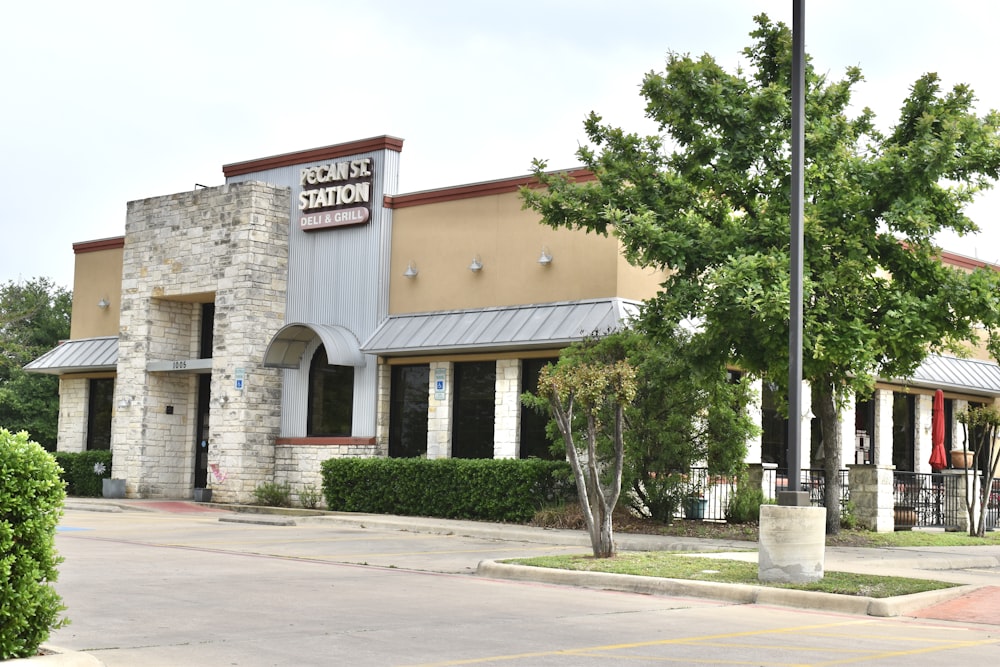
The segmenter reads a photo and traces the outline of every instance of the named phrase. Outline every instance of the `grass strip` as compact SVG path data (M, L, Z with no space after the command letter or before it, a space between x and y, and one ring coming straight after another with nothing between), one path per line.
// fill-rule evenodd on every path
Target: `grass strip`
M804 584L787 584L758 581L758 563L683 555L670 552L622 552L613 558L597 559L587 555L566 555L513 559L502 562L521 565L580 571L600 572L723 583L744 584L878 598L892 597L953 587L959 584L921 579L828 571L820 581Z

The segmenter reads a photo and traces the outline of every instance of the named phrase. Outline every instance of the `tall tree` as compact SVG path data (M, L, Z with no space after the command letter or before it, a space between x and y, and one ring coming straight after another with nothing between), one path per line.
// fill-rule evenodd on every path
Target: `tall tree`
M786 26L759 15L744 55L749 69L728 73L710 56L668 55L665 72L646 74L642 87L648 117L657 122L661 135L644 137L603 124L594 112L584 121L590 144L579 149L579 157L598 179L581 185L544 172L545 161L535 161L535 174L549 188L526 193L526 204L541 213L546 224L618 235L630 262L670 271L658 295L646 305L645 326L666 336L684 320L696 322L699 354L722 357L788 391L791 33ZM991 271L961 272L941 263L933 238L942 229L970 233L978 228L962 211L976 193L995 182L1000 168L1000 115L975 116L973 91L963 84L943 92L936 74L924 74L913 85L893 128L880 132L870 108L850 116L851 90L864 79L858 67L848 68L843 79L830 80L806 62L804 326L803 374L817 395L824 443L829 533L839 530L839 470L842 465L839 413L851 392L869 393L876 377L907 377L930 350L953 349L974 334L975 322L996 312L996 275Z
M55 285L48 278L37 278L23 283L8 282L0 287L0 425L12 432L28 431L34 440L51 450L56 446L58 417L58 379L53 376L24 373L23 366L57 345L59 341L69 337L70 328L71 292Z

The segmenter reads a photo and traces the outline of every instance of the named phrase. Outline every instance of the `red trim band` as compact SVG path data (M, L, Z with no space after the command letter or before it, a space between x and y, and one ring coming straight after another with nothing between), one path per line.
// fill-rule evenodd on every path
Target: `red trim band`
M522 186L538 187L538 179L531 175L424 191L400 195L385 195L384 200L384 207L393 209L486 196L503 194L518 191ZM596 180L593 172L582 168L556 173L562 173L576 182L584 182Z
M403 143L402 139L385 135L319 148L229 164L222 167L224 176L228 177L312 162L318 162L356 154L386 150L401 152Z
M303 437L277 438L274 444L281 445L306 446L374 446L376 443L376 438L372 437L350 437L340 436L338 437Z

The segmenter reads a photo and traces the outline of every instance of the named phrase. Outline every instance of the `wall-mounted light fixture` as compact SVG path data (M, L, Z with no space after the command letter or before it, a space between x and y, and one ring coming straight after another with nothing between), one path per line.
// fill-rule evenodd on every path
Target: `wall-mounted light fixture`
M411 278L415 278L418 274L418 270L413 260L409 261L406 269L403 274L404 277Z
M102 297L97 304L98 308L105 310L109 307L110 303L106 297Z
M474 272L478 272L482 270L483 266L480 256L477 253L473 258L471 263L468 267L470 271Z
M550 265L553 260L553 257L548 247L547 246L543 246L539 259L537 260L540 265L546 266Z
M128 397L124 397L119 400L117 408L121 409L130 408L132 400Z

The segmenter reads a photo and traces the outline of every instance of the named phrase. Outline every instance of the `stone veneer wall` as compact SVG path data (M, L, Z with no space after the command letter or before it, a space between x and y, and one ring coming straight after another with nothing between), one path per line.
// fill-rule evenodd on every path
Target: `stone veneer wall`
M429 367L430 380L427 459L446 458L451 457L451 423L454 374L453 364L449 362L430 362ZM435 374L436 370L444 370L445 374L443 398L439 399L435 394Z
M74 452L85 452L89 409L89 380L77 378L68 378L64 376L59 378L59 406L57 440L59 451Z
M288 483L291 488L291 497L292 505L302 505L301 493L303 489L311 489L317 492L322 492L322 478L321 465L324 460L336 458L375 458L383 455L377 445L324 445L280 444L275 446L274 467L274 481L279 484Z
M258 484L274 480L274 442L280 426L280 373L261 364L269 340L283 324L287 283L289 190L253 181L129 202L123 260L121 320L113 429L114 477L125 478L129 497L190 497L193 489L197 377L187 373L146 371L148 362L197 358L201 302L215 300L215 311L209 434L210 462L217 464L226 481L212 484L217 500L247 502ZM234 380L237 367L245 370L245 389L237 391Z
M517 359L501 359L496 361L494 439L494 459L517 458L519 454L521 361Z

